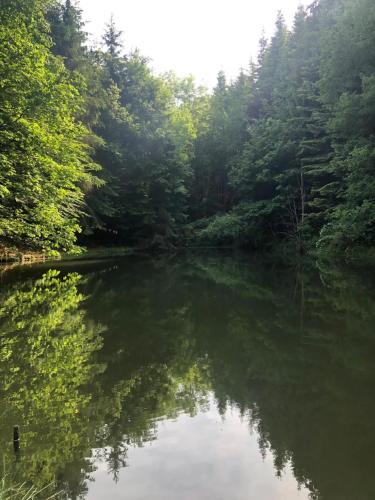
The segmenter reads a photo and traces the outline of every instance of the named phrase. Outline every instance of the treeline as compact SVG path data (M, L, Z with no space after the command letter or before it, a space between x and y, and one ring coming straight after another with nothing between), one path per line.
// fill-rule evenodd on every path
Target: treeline
M89 48L80 7L69 0L0 0L0 247L45 251L71 251L80 245L124 245L163 249L186 245L224 245L263 250L283 243L300 252L311 250L344 252L375 243L375 11L372 0L321 0L297 11L292 31L288 29L280 13L272 39L261 38L258 58L231 83L220 73L212 94L195 84L193 78L178 78L172 73L155 76L147 59L137 51L129 53L122 46L122 35L111 18L104 31L102 48Z

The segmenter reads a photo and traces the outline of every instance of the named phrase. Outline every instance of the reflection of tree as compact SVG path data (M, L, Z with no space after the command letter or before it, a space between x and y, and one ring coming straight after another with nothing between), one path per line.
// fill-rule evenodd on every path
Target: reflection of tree
M117 458L125 451L118 443L140 445L155 438L155 421L162 416L174 416L181 410L194 413L200 392L199 387L214 389L219 410L223 412L228 404L235 404L258 432L262 453L269 451L273 454L276 471L279 475L290 460L296 477L317 498L353 498L360 483L364 499L368 497L371 487L371 450L374 443L373 402L368 398L374 381L373 358L375 342L371 329L375 323L374 290L360 283L357 274L335 272L334 277L317 273L313 268L305 272L241 259L192 258L167 264L145 262L129 266L104 277L88 305L90 315L95 316L97 297L101 300L105 314L97 315L108 327L108 337L99 358L109 367L102 377L102 389L109 395L114 380L120 380L128 388L125 397L112 406L120 409L113 419L107 418L106 434L101 442L103 450L108 443L110 468L116 474L121 463ZM358 408L364 408L360 436L350 431L358 425ZM185 385L186 397L181 402L178 388ZM193 371L197 383L188 380L189 369ZM117 401L114 395L123 392L117 388L110 397ZM357 467L363 459L366 466Z
M116 479L121 465L127 463L127 453L129 446L141 446L156 439L158 421L163 418L176 418L182 411L194 416L199 408L204 408L207 404L208 385L206 371L207 360L195 356L190 322L185 305L181 301L181 295L173 298L169 294L176 290L176 273L172 266L166 274L164 267L144 266L141 273L127 267L115 272L101 275L99 287L96 275L88 280L87 288L92 289L92 283L96 283L96 290L86 305L90 315L106 324L107 330L104 346L100 353L100 360L108 366L100 381L100 400L105 426L101 429L96 448L100 448L97 457L107 462L109 470ZM101 304L101 311L96 307L99 299Z
M309 487L313 498L348 499L371 499L374 491L373 467L375 443L374 400L371 396L375 381L374 357L375 353L375 296L373 282L357 273L330 268L328 274L322 267L319 274L314 272L300 273L296 288L303 286L303 295L296 292L293 272L275 268L270 273L256 265L221 261L199 258L195 265L200 278L211 280L207 295L201 294L193 316L198 318L195 329L199 341L198 352L208 352L210 360L211 382L218 400L223 406L229 401L238 406L258 432L263 453L269 450L273 455L276 470L280 473L289 460L298 481ZM218 304L214 329L206 330L203 319L212 310L211 296ZM304 312L301 323L301 298Z
M93 352L100 348L101 340L97 328L87 322L84 313L79 307L84 297L78 293L77 287L80 276L72 273L62 279L57 271L49 271L42 278L6 292L2 299L0 310L0 361L2 429L8 429L9 434L1 435L3 450L9 450L7 444L13 424L21 423L22 455L19 465L19 481L28 480L41 487L55 481L66 465L82 455L82 446L87 446L85 439L87 420L84 416L90 398L81 390L101 368L92 364L91 359Z
M50 271L36 281L30 280L5 292L1 298L0 323L1 429L0 439L6 452L6 459L12 469L14 459L11 447L6 444L11 437L12 426L16 423L21 425L21 460L17 462L16 483L26 480L41 487L53 482L64 497L77 498L85 494L86 486L85 481L93 470L92 458L105 460L115 480L121 468L126 465L128 446L140 446L155 439L158 419L168 417L173 418L183 411L193 414L206 403L207 384L201 375L203 363L192 358L188 341L179 344L171 333L170 328L180 329L183 316L172 322L164 317L157 321L149 322L140 346L133 338L120 338L119 351L112 335L118 333L114 327L108 334L109 338L104 347L96 325L101 322L89 320L86 309L88 301L78 290L78 285L91 291L98 277L95 272L86 284L78 274L69 274L64 278L57 271ZM101 297L94 292L91 302L96 309ZM146 300L143 305L145 315L152 314ZM140 313L139 319L146 326L146 317ZM185 331L181 330L180 340L184 339ZM164 332L169 332L163 343ZM91 458L91 449L97 450ZM110 314L116 313L112 306Z
M373 489L373 451L375 443L374 402L370 396L375 381L374 356L375 294L371 280L362 279L358 273L323 267L294 270L242 259L208 257L177 260L166 264L161 261L128 262L105 272L88 273L84 281L73 273L64 278L54 272L5 293L1 307L0 328L3 429L11 429L14 422L22 425L23 456L18 466L26 477L44 484L55 479L70 499L82 496L95 459L106 462L108 471L117 479L121 468L128 465L128 448L156 440L159 419L176 418L182 411L192 415L207 405L209 390L214 392L219 410L223 412L228 405L235 405L258 433L261 452L273 454L276 473L281 474L286 464L290 462L297 480L309 488L313 498L370 500ZM102 344L95 324L105 324L106 330ZM4 446L9 434L0 437Z
M157 425L160 419L169 418L175 418L182 412L195 414L198 408L204 408L207 404L207 381L202 379L201 373L205 368L197 364L190 366L183 375L175 373L181 369L176 365L166 365L161 363L148 366L140 365L137 371L131 373L119 383L107 389L105 380L101 388L100 403L103 409L103 426L97 434L95 444L96 451L95 458L106 463L109 471L117 481L120 469L128 464L127 457L128 447L133 446L142 447L145 443L154 441L157 437Z

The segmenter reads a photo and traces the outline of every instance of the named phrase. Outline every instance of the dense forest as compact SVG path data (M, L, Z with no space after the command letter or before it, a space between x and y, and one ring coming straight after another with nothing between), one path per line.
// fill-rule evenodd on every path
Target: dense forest
M90 47L80 6L69 0L0 0L0 254L14 249L49 253L78 251L80 246L113 245L165 250L180 246L232 246L264 251L281 245L301 253L311 251L344 253L375 244L375 11L373 0L320 0L298 10L290 30L279 12L273 37L260 39L258 57L231 82L220 72L213 92L196 85L192 77L180 78L173 74L155 75L149 60L138 51L126 51L126 37L116 28L116 20L111 17L104 29L101 48Z

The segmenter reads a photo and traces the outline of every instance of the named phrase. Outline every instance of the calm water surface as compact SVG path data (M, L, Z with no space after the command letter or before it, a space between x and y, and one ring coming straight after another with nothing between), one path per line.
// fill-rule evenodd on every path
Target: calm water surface
M0 273L0 405L1 475L9 486L26 482L45 489L39 496L44 499L57 491L60 499L193 500L375 500L375 273L318 264L293 267L241 256L186 256L158 259L131 257L118 260L70 263L16 268ZM12 441L13 425L20 425L20 450Z

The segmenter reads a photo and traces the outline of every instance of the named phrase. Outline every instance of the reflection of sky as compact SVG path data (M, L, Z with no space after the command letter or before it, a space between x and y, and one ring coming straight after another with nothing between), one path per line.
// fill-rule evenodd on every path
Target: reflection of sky
M308 499L308 491L304 488L298 491L298 486L289 467L283 474L281 479L276 477L272 457L268 452L264 461L259 450L256 433L251 433L245 419L241 419L238 410L228 410L223 421L213 404L210 410L193 418L182 414L176 421L166 421L158 423L157 440L140 448L130 448L128 455L129 467L121 470L119 481L115 485L104 464L98 462L93 484L89 483L88 499L161 500L302 500Z

